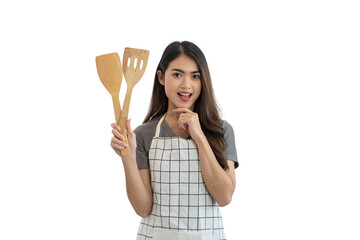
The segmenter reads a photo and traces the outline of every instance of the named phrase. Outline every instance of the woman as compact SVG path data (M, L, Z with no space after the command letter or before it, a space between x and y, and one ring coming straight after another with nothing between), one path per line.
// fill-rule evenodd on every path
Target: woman
M111 141L111 146L122 158L125 172L127 193L131 204L138 215L143 217L138 230L137 239L200 239L213 240L226 239L219 207L230 203L235 187L235 169L238 165L233 130L229 123L220 119L214 95L209 71L205 57L201 50L193 43L185 41L172 43L165 49L157 69L149 111L142 125L132 131L130 125L130 121L127 122L127 136L129 141L131 152L129 156L122 156L120 151L128 146L119 132L119 128L116 124L112 124L114 136Z

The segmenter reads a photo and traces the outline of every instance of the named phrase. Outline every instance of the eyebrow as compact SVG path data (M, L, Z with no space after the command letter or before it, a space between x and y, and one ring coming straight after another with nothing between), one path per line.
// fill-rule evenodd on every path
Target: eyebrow
M172 71L176 71L180 72L184 74L185 72L183 70L175 68L173 68ZM198 71L194 71L190 73L192 74L197 73L200 73L200 71L196 70Z

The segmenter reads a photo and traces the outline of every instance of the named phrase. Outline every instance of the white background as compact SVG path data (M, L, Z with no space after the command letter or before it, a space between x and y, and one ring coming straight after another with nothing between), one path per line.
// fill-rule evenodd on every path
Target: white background
M237 187L231 204L222 209L227 238L248 240L269 239L360 239L360 162L360 86L360 16L357 1L322 1L318 0L288 1L187 1L33 1L3 1L0 5L0 112L0 239L135 239L140 218L136 215L127 199L122 162L110 147L111 127L114 118L111 97L102 85L96 71L95 56L116 51L121 57L126 46L151 50L146 72L134 89L130 112L133 128L142 123L147 111L156 67L164 48L174 40L190 40L197 44L206 55L212 76L216 95L223 112L223 116L234 128L240 166L236 171ZM121 103L124 97L126 85L124 80L121 91Z

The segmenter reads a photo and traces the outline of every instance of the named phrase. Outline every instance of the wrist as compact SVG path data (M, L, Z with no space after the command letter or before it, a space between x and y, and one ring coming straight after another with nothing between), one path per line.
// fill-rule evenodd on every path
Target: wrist
M136 165L137 165L136 160L136 154L131 153L127 156L121 156L121 158L123 162L124 165L128 165L130 166L135 164Z
M192 139L198 144L201 142L206 141L207 141L207 139L204 133L201 131L201 133L197 136Z

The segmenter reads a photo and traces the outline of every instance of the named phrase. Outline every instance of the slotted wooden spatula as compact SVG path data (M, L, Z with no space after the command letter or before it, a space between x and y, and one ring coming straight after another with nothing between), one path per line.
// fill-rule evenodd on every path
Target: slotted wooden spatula
M120 59L118 53L108 53L110 54L101 55L96 57L96 62L97 70L99 77L101 81L112 97L114 110L115 114L115 120L118 125L120 121L121 109L119 98L119 93L122 81L122 68Z
M121 129L121 134L126 136L125 132L126 122L128 118L129 109L132 91L137 82L140 80L144 73L147 65L149 54L149 50L144 50L132 48L125 48L123 58L123 71L124 75L127 85L127 89L119 125ZM127 156L130 152L130 147L128 147L121 151L122 155Z

